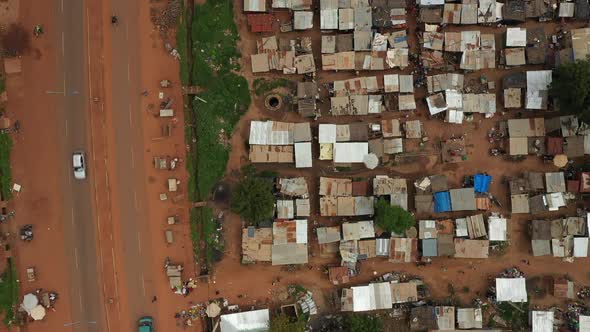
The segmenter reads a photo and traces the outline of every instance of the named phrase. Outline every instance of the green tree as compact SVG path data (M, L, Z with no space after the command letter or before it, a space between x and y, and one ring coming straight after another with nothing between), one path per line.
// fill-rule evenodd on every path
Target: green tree
M272 191L272 183L264 179L250 175L245 175L236 188L232 196L231 208L233 212L237 213L245 220L252 223L258 223L273 216L274 198Z
M305 332L306 322L301 318L294 320L283 314L274 317L270 320L269 325L269 332Z
M383 331L383 325L381 320L379 317L365 314L350 314L346 316L346 322L350 332L379 332Z
M555 69L552 83L549 92L551 96L557 98L560 110L564 112L578 115L579 117L588 122L590 121L590 57L583 60L578 60L572 63L561 65Z
M397 234L401 234L415 224L415 220L411 214L399 206L394 206L381 197L376 204L375 215L375 221L379 227L388 232L394 232Z

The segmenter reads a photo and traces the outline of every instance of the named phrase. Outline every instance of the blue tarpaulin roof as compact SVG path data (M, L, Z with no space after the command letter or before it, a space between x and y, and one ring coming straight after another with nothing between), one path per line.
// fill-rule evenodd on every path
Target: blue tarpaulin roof
M443 191L445 192L438 192L434 194L434 211L437 213L450 211L451 209L451 204L450 195L448 191Z
M478 174L474 175L474 186L475 192L481 193L485 193L488 192L489 186L491 182L492 178L492 176L483 174Z

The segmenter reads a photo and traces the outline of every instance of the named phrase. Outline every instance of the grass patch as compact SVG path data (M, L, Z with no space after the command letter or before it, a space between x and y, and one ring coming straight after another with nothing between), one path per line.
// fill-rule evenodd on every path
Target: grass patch
M3 321L6 326L11 325L15 320L15 309L19 301L19 288L17 280L17 275L16 268L12 260L9 257L8 261L8 265L5 271L0 275L0 310L4 315Z
M280 78L271 80L263 78L258 78L253 81L253 88L256 95L260 96L273 90L280 87L291 87L293 83L289 80L284 78Z
M195 261L197 261L200 254L200 233L198 225L199 221L199 213L198 208L190 208L190 233L191 239L193 246L193 253Z
M11 151L13 144L11 137L6 133L0 133L0 193L4 201L5 200L11 199L12 195L11 189L12 181L10 162L10 157Z
M202 86L206 86L215 78L223 77L227 74L235 70L239 70L238 59L240 55L236 47L236 44L239 38L233 15L233 1L210 0L201 5L196 5L192 25L191 33L193 45L194 64L192 70L192 77L197 85Z
M504 322L506 322L512 330L517 331L525 330L528 326L528 302L522 303L514 303L502 302L497 304L497 309L498 313Z
M218 222L213 213L212 209L205 207L201 211L201 217L203 237L206 243L206 249L205 256L208 268L210 268L212 264L218 261L222 258L224 246L223 245L222 236Z
M197 128L197 152L199 157L197 167L197 183L198 193L201 198L206 198L217 181L224 174L230 151L229 139L237 122L246 111L251 101L246 79L232 72L212 81L205 92L198 96L208 102L206 103L195 101L193 108L198 115Z
M196 150L198 157L196 168L197 180L196 179L197 196L202 199L206 199L218 179L223 176L229 157L230 146L228 142L236 124L240 118L247 110L251 101L249 89L246 79L232 72L239 69L238 61L239 53L235 45L239 38L234 20L232 2L217 0L211 0L201 5L196 5L193 17L191 31L193 60L192 77L193 83L207 89L198 96L207 102L193 101L193 109L196 120L196 131L197 143Z

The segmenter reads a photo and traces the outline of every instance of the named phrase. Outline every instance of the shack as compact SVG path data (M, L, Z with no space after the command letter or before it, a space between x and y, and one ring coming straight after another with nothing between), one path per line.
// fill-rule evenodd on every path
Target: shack
M521 278L496 278L496 301L501 302L505 301L518 303L521 302L527 302L528 297L527 296L526 283L525 278L519 277Z
M471 211L476 210L475 199L475 195L474 188L463 188L459 189L450 189L449 192L451 203L452 211Z

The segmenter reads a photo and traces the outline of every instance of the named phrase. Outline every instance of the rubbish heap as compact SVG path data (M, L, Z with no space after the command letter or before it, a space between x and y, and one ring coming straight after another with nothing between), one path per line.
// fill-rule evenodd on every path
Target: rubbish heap
M166 31L170 28L175 26L177 22L180 15L181 8L179 0L169 0L167 5L165 9L160 12L159 15L153 12L151 14L152 23L155 25L158 30L162 31Z

